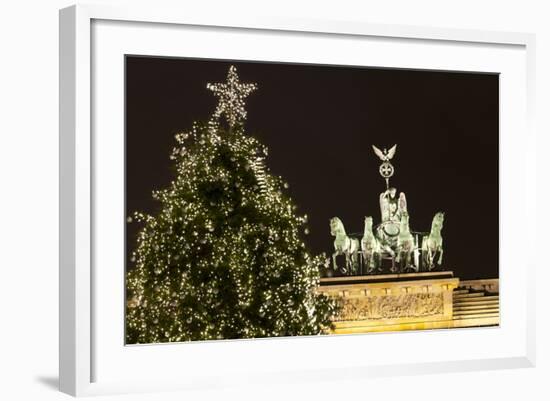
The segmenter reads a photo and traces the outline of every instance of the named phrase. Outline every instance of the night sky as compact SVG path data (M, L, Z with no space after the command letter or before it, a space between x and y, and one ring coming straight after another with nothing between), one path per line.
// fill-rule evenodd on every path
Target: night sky
M256 82L260 88L248 97L246 131L268 146L269 154L266 163L272 173L283 177L290 185L288 190L300 213L308 213L310 234L303 239L313 253L332 253L334 238L330 236L329 219L335 215L341 218L348 233L363 233L364 216L373 215L375 224L380 222L379 195L386 187L378 172L380 161L371 150L372 143L381 148L399 144L392 162L396 172L389 184L406 193L412 231L429 231L434 213L444 211L444 270L452 270L460 279L498 278L499 190L498 184L499 92L499 75L353 67L219 61L126 56L126 209L128 215L136 211L155 213L160 205L150 197L152 190L164 188L175 177L169 155L175 143L174 134L189 130L195 120L207 120L215 109L217 99L206 87L206 82L225 82L229 65L236 65L241 82ZM134 248L139 224L127 224L127 256Z

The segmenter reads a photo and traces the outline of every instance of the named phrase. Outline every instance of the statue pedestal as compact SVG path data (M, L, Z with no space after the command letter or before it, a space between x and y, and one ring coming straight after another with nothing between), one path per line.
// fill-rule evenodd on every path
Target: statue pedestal
M454 277L451 271L431 272L343 277L321 278L320 292L339 300L342 306L340 314L334 318L334 334L356 333L446 328L454 327L453 318L453 290L459 286L459 279Z

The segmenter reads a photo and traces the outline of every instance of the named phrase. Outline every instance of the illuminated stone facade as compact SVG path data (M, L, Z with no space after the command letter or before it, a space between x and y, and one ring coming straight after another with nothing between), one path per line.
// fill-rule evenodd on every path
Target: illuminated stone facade
M449 272L435 272L323 278L319 291L339 300L342 307L340 312L334 319L334 334L430 329L499 325L498 302L498 280L479 280L462 282Z

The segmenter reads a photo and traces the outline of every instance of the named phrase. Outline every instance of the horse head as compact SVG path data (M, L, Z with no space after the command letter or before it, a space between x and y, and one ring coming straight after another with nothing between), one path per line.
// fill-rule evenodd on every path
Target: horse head
M434 217L432 223L432 230L441 230L443 226L444 218L444 212L437 212Z
M333 217L330 221L331 234L332 236L336 236L337 234L341 233L345 234L345 230L342 221L337 217Z
M370 231L371 229L372 231L372 216L365 216L365 227L368 227Z
M369 232L372 233L373 224L373 220L372 216L366 216L364 220L365 228L365 232Z
M401 215L400 221L401 227L402 229L410 227L409 226L409 215L407 212L403 212Z

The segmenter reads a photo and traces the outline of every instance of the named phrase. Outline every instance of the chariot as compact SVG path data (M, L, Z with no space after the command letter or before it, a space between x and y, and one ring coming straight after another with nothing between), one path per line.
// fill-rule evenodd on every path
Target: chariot
M382 151L373 146L375 153L382 161L379 172L386 181L386 190L379 196L381 216L381 222L373 227L373 218L369 216L365 217L364 233L347 235L342 221L336 216L330 220L331 234L335 237L334 246L335 251L332 256L333 269L347 275L384 273L387 268L392 273L431 271L442 265L443 251L443 242L441 234L445 214L441 212L436 213L432 221L431 230L427 232L411 231L409 224L409 216L405 194L400 192L397 196L397 189L389 187L389 179L394 175L394 169L390 162L396 151L396 144L389 150ZM345 255L345 266L338 268L336 261L337 255Z

